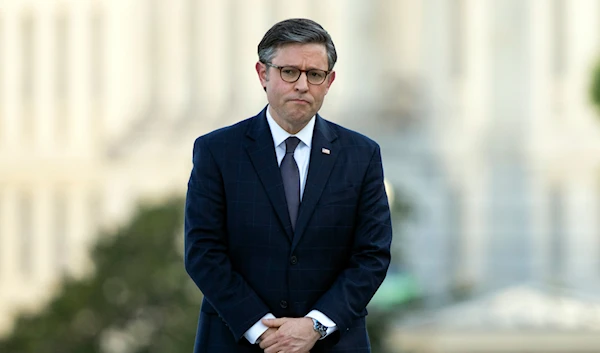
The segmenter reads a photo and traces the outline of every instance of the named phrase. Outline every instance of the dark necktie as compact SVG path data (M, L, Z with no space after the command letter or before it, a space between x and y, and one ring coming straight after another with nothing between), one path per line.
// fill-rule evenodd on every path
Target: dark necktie
M292 226L292 229L295 229L296 220L300 203L300 178L298 166L294 158L294 152L300 141L297 137L291 136L286 139L286 153L281 163L280 168L282 178L290 217Z

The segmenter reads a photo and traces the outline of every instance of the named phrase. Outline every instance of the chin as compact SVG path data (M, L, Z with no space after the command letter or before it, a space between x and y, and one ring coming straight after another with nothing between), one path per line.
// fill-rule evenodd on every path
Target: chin
M294 114L293 117L293 121L294 121L298 123L306 123L316 114L312 114L309 112L304 112L300 114Z

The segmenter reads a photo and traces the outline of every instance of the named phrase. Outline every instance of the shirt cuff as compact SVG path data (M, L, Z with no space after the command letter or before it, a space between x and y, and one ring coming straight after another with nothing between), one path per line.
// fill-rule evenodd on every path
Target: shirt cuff
M275 319L274 315L270 313L269 313L265 315L249 329L245 332L244 337L252 344L256 344L261 335L269 328L260 321L263 319Z
M327 331L325 337L321 338L322 339L326 337L337 330L337 326L334 321L331 320L331 319L321 312L317 310L313 310L307 314L306 317L309 317L314 319L318 321L322 324L327 327Z

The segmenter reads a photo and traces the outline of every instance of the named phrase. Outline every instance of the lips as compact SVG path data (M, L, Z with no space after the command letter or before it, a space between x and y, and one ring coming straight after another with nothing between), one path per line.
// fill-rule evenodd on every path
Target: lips
M306 104L310 104L310 102L306 100L298 98L299 99L290 99L291 102Z

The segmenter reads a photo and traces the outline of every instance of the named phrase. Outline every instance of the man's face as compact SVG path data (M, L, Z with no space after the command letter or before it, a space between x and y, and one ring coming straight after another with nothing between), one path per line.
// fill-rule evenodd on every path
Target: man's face
M335 78L335 72L331 72L322 84L316 85L308 83L306 73L302 73L296 82L290 83L281 79L280 70L258 62L256 68L261 83L266 89L270 112L274 120L287 132L294 134L301 130L322 106L324 98ZM328 63L326 49L323 44L309 43L311 44L288 44L279 48L271 63L280 67L289 66L304 70L316 69L326 71L328 70Z

